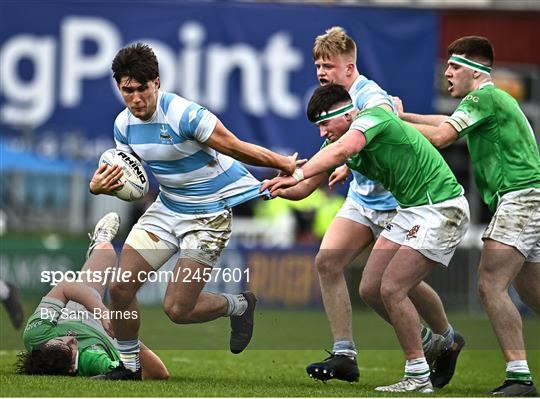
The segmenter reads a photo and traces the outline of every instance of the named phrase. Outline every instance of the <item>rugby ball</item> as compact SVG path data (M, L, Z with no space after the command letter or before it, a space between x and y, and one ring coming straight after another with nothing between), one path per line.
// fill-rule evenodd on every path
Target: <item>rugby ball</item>
M124 184L121 188L114 190L113 194L120 199L127 201L135 201L144 197L148 192L149 188L148 177L144 168L139 160L131 154L115 149L108 149L100 156L99 164L104 163L110 166L117 164L123 169L123 175L120 179L120 182Z

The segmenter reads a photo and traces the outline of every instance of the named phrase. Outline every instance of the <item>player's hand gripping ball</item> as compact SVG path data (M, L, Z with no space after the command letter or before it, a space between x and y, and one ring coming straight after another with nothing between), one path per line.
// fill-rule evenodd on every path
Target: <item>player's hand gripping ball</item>
M104 163L110 166L117 164L120 166L123 171L123 175L119 180L119 182L123 183L123 186L113 191L114 196L126 201L135 201L144 197L148 192L149 188L148 177L140 161L134 156L128 153L114 149L108 149L100 156L99 164Z

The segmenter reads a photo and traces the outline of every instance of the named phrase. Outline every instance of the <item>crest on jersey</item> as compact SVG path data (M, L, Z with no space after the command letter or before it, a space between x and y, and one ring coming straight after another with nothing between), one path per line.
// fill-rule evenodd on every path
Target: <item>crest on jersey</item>
M160 128L160 139L162 143L172 143L172 138L170 134L168 132L168 128L163 123Z
M420 226L419 225L415 225L409 230L407 234L406 239L407 240L415 238L417 238L417 234L420 228Z

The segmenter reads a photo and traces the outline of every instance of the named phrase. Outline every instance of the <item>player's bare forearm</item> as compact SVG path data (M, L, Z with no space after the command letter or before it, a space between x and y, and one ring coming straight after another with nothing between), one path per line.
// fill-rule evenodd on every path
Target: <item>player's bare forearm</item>
M444 121L448 119L448 116L442 115L426 115L410 113L404 113L399 114L400 118L404 121L414 124L418 124L431 126L436 127L440 126Z
M204 143L222 154L230 156L239 161L248 164L256 166L264 166L278 169L288 174L292 174L296 166L296 158L284 156L257 145L240 140L219 121L218 121L214 130L210 136Z
M90 311L93 311L97 308L108 313L108 308L104 305L100 296L97 292L83 283L71 282L61 282L52 289L46 296L58 299L64 303L66 303L70 300L81 304Z
M296 201L306 198L314 192L326 178L326 173L324 172L312 177L302 181L295 186L284 189L280 189L275 192L275 195L281 198Z
M344 134L340 139L324 148L312 157L302 168L305 180L306 179L345 163L348 158L362 150L366 143L366 139L362 132L354 129Z
M228 155L244 163L256 166L264 166L278 169L290 175L295 169L295 162L289 157L278 154L263 147L253 144L245 142L239 140L238 145L231 149Z
M444 148L448 146L458 139L458 133L450 124L443 121L439 126L434 126L423 124L410 123L410 125L417 129L420 133L428 139L435 147L440 148Z
M406 112L404 110L404 106L400 97L392 96L395 105L398 112L398 116L404 121L406 122L419 124L433 126L439 126L449 117L442 115L425 115Z

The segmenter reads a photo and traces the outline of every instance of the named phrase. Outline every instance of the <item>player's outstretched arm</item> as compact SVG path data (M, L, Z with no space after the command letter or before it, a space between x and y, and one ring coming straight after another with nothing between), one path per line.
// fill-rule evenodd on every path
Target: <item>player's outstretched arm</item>
M101 297L98 292L83 283L71 282L62 282L51 289L47 296L59 300L65 304L71 300L72 301L77 302L84 306L90 312L95 313L97 308L101 314L107 314L109 310L103 303ZM101 318L100 320L106 332L112 337L114 337L114 335L109 318Z
M302 168L304 178L309 178L323 172L344 164L348 158L362 150L366 144L366 139L363 133L356 129L350 130L335 142L327 146L314 155Z
M392 98L396 107L398 112L398 116L404 121L413 124L418 124L431 126L436 127L440 126L448 117L444 115L425 115L406 112L405 113L404 108L401 98L393 96Z
M353 128L343 135L340 139L324 148L317 153L301 168L296 169L292 176L280 176L268 181L264 181L260 191L269 189L272 196L280 189L294 186L305 179L310 178L342 164L354 154L360 152L366 144L366 139L363 133Z
M264 166L278 169L289 175L293 173L296 167L296 156L287 157L276 153L263 147L240 140L231 132L218 120L213 132L205 143L208 146L223 154L228 155L244 163L256 166Z
M398 115L401 119L417 129L423 135L435 146L438 148L444 148L450 145L459 138L458 132L451 124L447 123L449 117L444 115L424 115L404 112L403 103L399 97L392 97L398 111Z
M114 165L110 167L105 163L101 163L98 168L95 172L91 180L89 185L91 193L96 195L103 194L112 195L112 191L118 188L122 187L123 184L118 181L123 176L123 171L119 165Z
M444 122L437 126L433 126L421 124L413 123L409 124L414 127L432 143L435 147L440 148L444 148L450 145L459 138L457 130L449 123Z
M305 198L312 194L322 183L328 175L324 172L317 175L302 181L298 184L294 186L289 188L279 189L271 193L273 197L278 197L290 200L297 201Z
M169 377L169 373L167 368L161 359L151 350L145 345L141 341L139 356L142 372L142 379L145 380L149 379L154 380L167 380Z

